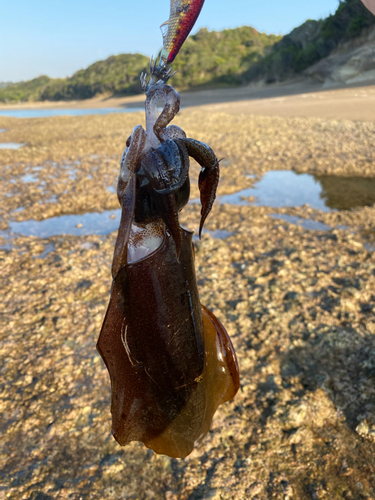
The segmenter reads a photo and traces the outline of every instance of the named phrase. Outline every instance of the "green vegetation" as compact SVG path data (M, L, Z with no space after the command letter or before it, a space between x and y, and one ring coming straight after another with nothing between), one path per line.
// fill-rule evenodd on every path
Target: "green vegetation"
M33 80L10 85L0 90L0 102L36 101L41 100L70 100L91 98L98 94L109 93L113 95L131 95L139 92L139 74L148 67L149 61L146 56L139 54L123 54L116 56L112 56L103 61L99 61L91 65L86 69L76 72L72 77L64 79L51 79L45 75Z
M48 83L52 81L49 77L44 75L29 81L12 84L6 86L0 89L0 102L16 102L23 101L40 100L40 89L45 87Z
M253 28L248 26L216 32L202 29L196 34L189 37L173 65L178 71L173 80L173 84L180 90L195 88L240 85L258 79L265 79L268 83L292 77L326 56L341 42L357 37L363 30L375 24L375 18L363 5L360 0L343 0L334 14L321 21L309 20L284 37L259 33ZM0 84L0 102L13 102L39 100L69 100L90 98L100 94L108 94L116 96L140 93L139 74L148 68L148 58L140 54L121 54L93 64L86 69L76 72L72 77L64 79L53 79L43 76L30 81L13 84Z
M116 56L112 56L103 61L99 61L89 66L87 69L76 72L73 76L64 80L56 80L52 81L40 91L40 100L66 100L91 98L99 94L109 93L112 95L131 95L139 92L139 76L142 71L145 71L149 64L149 60L146 56L139 54L123 54Z
M228 29L220 32L214 31L210 32L206 29L202 29L195 35L189 37L173 65L178 71L173 79L173 83L179 90L190 88L208 86L238 85L244 82L242 75L250 66L259 61L271 48L277 42L281 40L282 36L270 35L257 32L254 28L247 26L234 29Z
M183 89L201 86L206 84L215 85L237 85L241 83L241 74L252 64L260 59L281 37L273 35L260 34L253 28L245 26L244 27L216 32L203 29L187 40L174 65L178 71L173 81L176 88ZM65 79L50 79L46 77L41 77L29 82L22 82L0 90L0 102L11 102L37 100L69 100L90 98L100 94L108 93L115 96L136 94L140 92L139 77L140 73L148 69L149 60L146 56L139 54L121 54L93 64L86 69L76 72L72 77Z

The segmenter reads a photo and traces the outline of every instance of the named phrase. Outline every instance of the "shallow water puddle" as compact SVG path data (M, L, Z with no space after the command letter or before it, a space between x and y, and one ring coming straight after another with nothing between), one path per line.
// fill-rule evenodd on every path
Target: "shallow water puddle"
M15 150L20 148L26 145L23 143L14 143L10 142L8 143L0 143L0 149L13 149Z
M4 232L0 232L0 249L10 251L15 248L14 247L13 243L11 241L11 235L7 234L4 238ZM47 255L55 250L55 245L51 243L45 245L44 250L42 253L36 255L32 255L33 260L34 259L40 258L42 259L46 257ZM20 252L23 253L23 251Z
M375 203L375 179L355 177L344 178L335 176L313 176L309 174L298 174L292 171L272 171L266 173L263 178L252 187L230 195L224 195L217 198L218 202L239 205L252 205L278 207L309 205L324 211L332 209L347 209L358 206L370 205ZM81 236L91 234L107 234L118 229L121 211L117 209L96 213L87 213L80 215L64 215L39 221L31 220L19 222L14 221L9 223L10 227L8 231L0 232L0 236L10 237L10 234L21 234L27 236L47 237L65 234ZM270 214L271 217L283 220L292 224L296 224L308 230L327 231L334 228L320 222L285 214ZM224 239L233 234L228 231L218 231L203 231L215 238ZM22 181L27 182L36 182L36 173L24 175ZM194 199L191 203L198 203L199 199ZM115 192L111 185L108 190ZM34 171L41 168L34 166Z
M5 116L19 118L42 118L54 116L64 116L68 115L71 116L94 115L96 114L103 115L111 113L131 113L140 111L144 111L144 107L136 107L132 108L98 108L76 109L18 109L8 110L0 109L0 116Z
M300 217L296 216L292 216L287 214L271 214L268 216L277 219L282 220L291 224L296 225L308 230L317 231L329 231L334 229L345 230L349 228L349 226L342 225L332 226L325 224L321 222L310 219L304 219ZM364 241L363 246L368 252L375 252L375 243L365 242ZM352 230L352 233L356 233L356 230Z
M308 230L323 231L328 231L333 229L332 227L326 224L310 219L305 219L295 216L284 214L270 214L270 218L271 217L275 219L279 219L295 225L298 225ZM341 225L340 229L345 229L345 227Z
M324 201L326 205L332 209L345 210L357 207L368 206L375 204L375 178L359 177L343 177L328 175L323 176L315 176L315 180L321 185L321 197Z
M367 251L371 252L375 252L375 243L366 242L364 243L364 247Z
M55 245L53 244L48 244L45 246L45 250L42 253L38 255L34 255L33 258L44 258L50 253L55 250Z
M43 238L65 234L80 236L91 234L107 234L118 229L121 212L120 208L117 210L111 210L100 213L87 213L80 215L64 215L50 218L39 221L34 220L20 221L22 222L12 221L9 222L10 230L0 232L0 236L9 236L9 233L17 234L21 234L25 236L37 236Z
M23 183L38 182L38 176L34 174L27 174L20 178Z
M329 210L320 196L321 192L321 187L319 183L315 181L314 176L307 174L297 174L292 171L271 171L266 173L260 181L255 184L253 188L248 188L233 194L220 196L217 198L220 203L225 203L237 205L251 205L276 207L299 206L306 204L324 211Z
M202 235L207 234L211 236L212 238L217 239L225 239L234 234L235 233L225 230L215 230L211 231L204 228L203 227L202 234ZM193 241L199 241L199 229L197 228L194 233L193 237Z
M9 230L5 231L0 231L0 236L8 239L19 234L26 236L35 236L43 238L65 234L80 236L92 234L96 234L103 235L108 234L118 229L121 215L121 209L105 211L101 213L87 213L80 215L63 215L58 217L54 217L40 221L31 220L18 222L14 221L9 221ZM210 231L203 228L203 234L208 234L212 237L218 239L225 239L234 233L224 230L218 230ZM194 235L194 239L198 239L198 235Z
M263 178L252 187L233 194L218 196L218 202L239 205L251 205L276 207L301 206L305 204L323 211L328 211L332 209L346 210L354 207L369 206L375 203L375 178L353 177L340 177L331 175L321 176L314 176L310 174L299 174L293 171L270 171L265 174Z

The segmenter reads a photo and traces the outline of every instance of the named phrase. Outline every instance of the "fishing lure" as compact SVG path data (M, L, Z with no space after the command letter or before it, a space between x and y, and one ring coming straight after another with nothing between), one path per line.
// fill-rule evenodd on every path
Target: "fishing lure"
M171 64L174 60L184 42L191 31L200 13L204 3L204 0L171 0L170 9L170 18L161 26L163 37L163 49L161 53L162 60L167 64Z
M151 59L150 68L151 79L148 82L146 73L141 75L141 88L146 92L153 85L159 82L166 82L176 73L172 71L171 65L192 29L200 13L205 0L171 0L169 20L162 24L161 27L163 38L163 48L160 53L159 61Z
M169 124L179 110L180 99L178 93L169 85L159 83L148 88L146 102L146 130L139 124L127 141L122 158L117 192L122 211L112 266L113 283L110 301L97 344L97 348L107 367L111 378L112 396L111 410L113 435L121 446L135 440L140 441L155 452L175 457L186 457L208 432L214 414L219 405L234 397L239 387L239 373L235 352L226 330L216 317L200 303L195 275L192 233L180 227L178 213L188 203L190 192L189 169L189 157L193 157L202 167L198 182L202 207L199 234L213 204L219 179L219 163L213 151L204 143L188 138L181 128ZM161 98L166 102L162 113L157 116L156 105Z

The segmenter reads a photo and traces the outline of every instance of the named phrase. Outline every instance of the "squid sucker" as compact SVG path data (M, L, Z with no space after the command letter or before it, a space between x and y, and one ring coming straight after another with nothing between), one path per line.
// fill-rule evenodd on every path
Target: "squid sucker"
M112 432L119 445L125 445L133 441L140 441L155 452L183 459L200 443L209 430L213 416L219 405L234 397L239 387L239 373L235 352L226 330L217 318L200 303L195 273L192 234L179 225L178 214L188 202L190 192L189 169L189 157L193 157L202 167L199 179L202 206L200 232L213 204L219 177L219 163L213 151L205 144L190 138L179 127L169 124L179 110L179 95L171 86L162 83L149 87L146 102L146 132L139 124L128 139L122 158L117 194L122 208L121 220L115 247L112 269L113 282L110 301L97 344L98 350L110 374L112 393ZM162 98L165 103L162 113L157 117L156 102Z

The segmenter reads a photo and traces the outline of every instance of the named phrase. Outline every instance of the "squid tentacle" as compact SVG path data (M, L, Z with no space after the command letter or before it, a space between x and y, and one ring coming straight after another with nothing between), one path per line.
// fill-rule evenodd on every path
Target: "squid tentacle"
M142 178L141 186L148 190L160 209L160 215L175 239L176 249L180 248L179 237L181 230L177 231L178 223L178 214L173 196L185 183L188 177L189 169L189 156L195 159L202 168L199 177L198 184L200 192L201 210L201 216L199 230L199 237L201 238L203 227L213 205L219 180L219 161L210 147L203 143L194 139L186 138L186 134L178 127L173 125L167 126L179 111L180 101L179 94L171 87L162 82L152 86L147 93L146 105L146 128L149 141L148 146L148 152L142 160L140 173ZM164 99L165 107L158 118L156 104L159 99ZM168 196L164 201L161 196ZM170 215L165 211L170 209ZM177 154L175 145L180 153Z
M112 268L112 277L115 278L121 268L127 264L128 244L133 218L135 209L136 187L136 178L134 174L132 174L124 190L122 197L122 208L121 219L115 246Z
M170 165L174 167L172 171L172 175L176 173L176 169L179 178L173 182L171 186L164 189L154 189L159 194L169 194L175 192L182 187L188 177L189 171L189 155L185 146L181 143L176 141L168 141L168 143L171 142L177 150L178 154L171 158L166 155L160 148L159 151L164 158ZM173 151L174 153L177 151Z
M168 125L178 113L180 108L180 96L171 86L161 83L153 85L147 93L146 104L145 102L146 116L146 129L149 140L152 147L157 147L159 143L164 141L163 134ZM157 100L164 100L165 104L161 114L157 116Z
M170 232L175 244L176 250L177 260L179 260L180 255L181 251L182 239L182 231L179 222L178 216L178 212L176 206L175 198L173 194L168 194L166 195L157 195L155 198L156 205L161 216L166 226Z
M179 257L181 249L181 230L178 219L178 214L174 192L178 189L169 188L171 181L170 176L170 172L165 168L166 164L162 156L158 151L152 149L143 159L141 163L141 167L139 172L142 179L139 185L149 191L156 205L158 213L161 218L170 232L175 242L177 257ZM157 189L158 186L163 189Z
M200 239L204 223L212 208L216 195L217 185L218 187L220 173L219 168L219 162L213 150L206 144L191 138L188 139L179 139L175 141L179 144L183 143L187 150L189 155L197 161L202 168L201 172L200 172L198 184L200 192L201 210L201 217L199 231Z
M135 211L136 195L136 175L140 165L140 157L145 145L147 137L142 125L135 127L131 136L130 141L126 155L123 161L118 186L117 193L122 209L121 220L115 246L114 255L112 266L112 276L115 277L119 271L127 262L128 244L130 233Z

